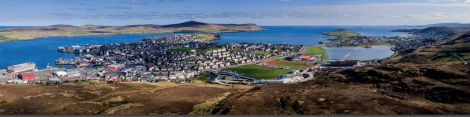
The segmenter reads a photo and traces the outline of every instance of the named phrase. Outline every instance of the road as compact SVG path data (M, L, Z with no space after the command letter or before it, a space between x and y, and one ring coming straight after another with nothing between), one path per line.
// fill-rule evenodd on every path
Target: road
M453 55L457 57L459 59L466 65L468 65L468 62L461 57L454 53Z

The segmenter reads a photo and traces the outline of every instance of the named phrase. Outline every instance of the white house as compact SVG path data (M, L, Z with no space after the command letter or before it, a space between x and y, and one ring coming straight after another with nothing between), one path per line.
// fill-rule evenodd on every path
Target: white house
M73 72L67 72L67 76L70 77L80 77L81 75L81 73L75 71Z
M67 75L68 73L64 71L56 71L54 74L60 77L68 76Z

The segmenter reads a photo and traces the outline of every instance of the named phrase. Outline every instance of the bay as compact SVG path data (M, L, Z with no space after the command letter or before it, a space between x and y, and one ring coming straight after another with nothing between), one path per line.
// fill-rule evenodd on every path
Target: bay
M221 35L222 39L217 42L222 43L244 43L242 42L251 43L261 43L284 44L312 45L318 45L319 42L325 41L329 38L320 33L325 32L333 31L339 29L345 29L360 33L361 35L370 36L408 36L408 33L398 32L392 32L392 30L399 29L405 29L416 28L414 27L410 27L388 26L370 26L366 27L362 26L266 26L265 29L267 30L244 32L240 32L222 33Z
M57 48L61 46L83 45L88 44L97 45L104 44L121 43L125 43L139 41L146 37L153 36L157 36L170 35L173 33L162 33L158 34L125 34L109 35L87 36L63 37L47 37L31 40L9 41L0 43L0 69L5 68L6 66L28 62L33 62L37 64L38 68L45 68L48 64L52 66L61 67L55 65L55 60L59 58L72 58L76 55L68 53L62 53L57 51Z
M60 46L66 46L92 44L92 45L101 44L124 43L139 41L146 37L153 36L162 36L176 34L174 33L161 33L157 34L126 34L106 35L86 36L64 37L47 37L31 40L12 41L0 42L0 70L7 66L27 62L35 62L40 69L45 68L47 64L58 67L53 62L58 58L72 58L76 55L57 52L57 48ZM338 29L346 29L358 32L363 35L378 36L406 36L406 33L392 32L392 30L397 29L410 28L408 27L360 27L316 26L264 26L265 30L249 32L220 33L221 39L216 42L219 43L261 43L284 44L314 45L318 45L319 42L326 41L327 37L320 34L322 32L332 31ZM370 48L364 48L358 47L348 48L326 48L329 57L334 59L343 57L348 54L350 54L349 58L345 59L354 59L365 60L386 58L394 53L392 52L388 46L373 46ZM381 53L379 54L371 54L373 53Z
M327 52L328 59L345 60L366 60L379 59L383 59L390 56L394 54L394 52L390 50L390 48L389 46L385 46L382 45L378 46L373 46L369 48L359 47L350 47L330 48L325 48L325 49L328 53Z

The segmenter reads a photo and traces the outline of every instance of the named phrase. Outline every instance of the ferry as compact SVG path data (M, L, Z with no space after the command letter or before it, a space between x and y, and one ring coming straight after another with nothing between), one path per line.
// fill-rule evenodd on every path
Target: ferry
M73 53L82 48L80 47L82 46L74 45L69 47L65 47L61 46L57 48L59 49L56 49L60 52L69 53Z

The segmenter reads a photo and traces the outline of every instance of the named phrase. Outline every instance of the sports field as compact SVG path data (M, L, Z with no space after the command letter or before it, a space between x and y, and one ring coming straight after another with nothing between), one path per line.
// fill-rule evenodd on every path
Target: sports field
M302 54L307 55L322 55L322 59L325 60L323 59L327 59L327 53L325 49L323 47L319 46L306 46L305 48L305 52Z
M314 65L315 64L310 62L308 63L297 61L291 61L276 59L271 59L273 60L266 61L265 64L267 64L269 66L279 67L283 67L293 69L304 69L308 67L310 67Z
M274 79L279 77L280 75L285 74L289 72L289 70L284 69L280 69L274 68L258 65L252 64L248 64L250 65L245 65L231 68L225 69L227 70L238 73L244 76L253 78L258 79Z
M280 62L275 62L274 64L279 66L294 67L300 67L305 66L305 63L301 62L286 61L278 61Z

